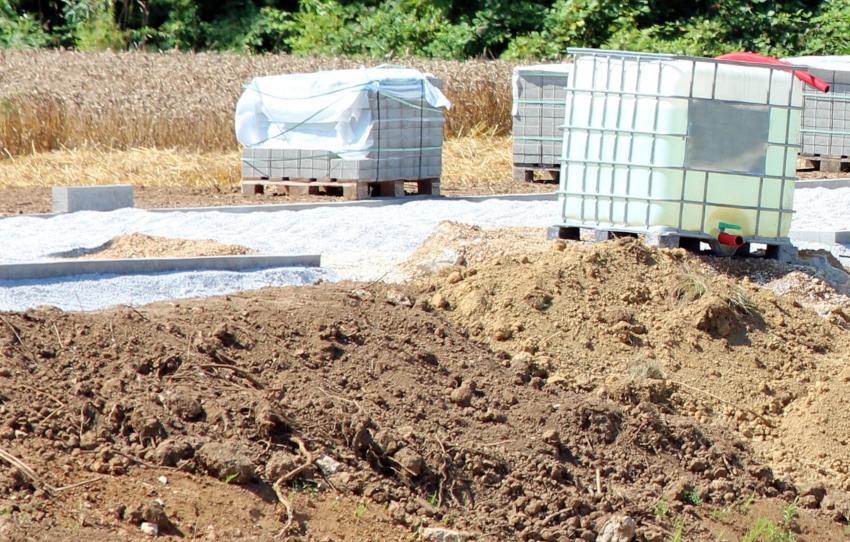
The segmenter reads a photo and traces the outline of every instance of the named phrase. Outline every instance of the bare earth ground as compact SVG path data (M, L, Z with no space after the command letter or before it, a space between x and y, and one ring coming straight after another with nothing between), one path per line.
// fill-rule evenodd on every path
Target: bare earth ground
M217 540L269 540L280 532L292 540L406 540L424 527L449 527L483 540L594 540L615 515L627 514L637 522L637 540L667 541L681 528L685 540L736 540L760 522L776 522L795 498L800 516L789 524L799 540L842 540L850 509L847 493L847 359L850 334L841 323L734 276L735 263L651 249L629 239L595 246L539 244L517 251L534 231L489 232L447 223L411 259L410 265L433 260L439 246L455 247L457 265L405 286L344 284L279 289L86 313L68 313L46 308L0 315L0 448L25 462L29 475L0 462L0 538L11 540L143 539L141 522L155 523L163 536ZM488 257L483 239L510 237Z
M301 201L338 201L342 198L331 196L293 196L273 194L242 196L238 186L228 187L211 186L203 187L134 186L135 206L139 208L170 208L233 205L279 204ZM52 204L50 187L12 187L0 188L0 215L47 213L51 212ZM557 190L557 184L550 182L537 182L531 183L511 181L505 181L478 187L472 186L442 187L443 195L478 195L539 192L552 192ZM821 174L815 171L815 175L801 175L801 178L838 178L846 174Z
M124 150L89 148L76 148L16 156L9 159L0 159L0 215L50 212L51 208L50 187L112 184L117 183L132 184L135 188L136 206L142 208L183 207L220 205L244 205L298 201L339 201L339 197L309 196L296 199L281 195L242 197L239 187L240 173L239 168L240 156L238 151L198 152L170 149L134 148ZM509 137L479 135L481 136L446 139L443 148L443 174L441 178L441 192L448 195L494 194L514 192L555 191L555 184L517 182L512 180L511 141Z
M292 196L272 194L247 196L242 196L238 187L224 189L213 187L191 188L134 186L135 206L139 208L166 208L233 205L278 204L300 201L340 201L342 198L331 196ZM0 189L0 215L50 213L52 206L51 191L49 187L13 187ZM538 183L506 182L497 186L442 189L444 195L479 195L505 193L550 192L556 190L556 185L549 183Z

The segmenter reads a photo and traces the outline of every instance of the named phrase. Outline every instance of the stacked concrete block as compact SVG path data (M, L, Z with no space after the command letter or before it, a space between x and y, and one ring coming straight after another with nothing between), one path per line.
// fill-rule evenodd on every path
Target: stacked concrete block
M830 70L815 68L807 68L810 73L828 82L831 88L829 93L823 93L809 87L805 88L801 133L802 147L802 155L820 155L826 157L850 157L850 71Z
M517 67L514 76L513 155L513 161L515 165L550 167L558 167L560 163L566 94L566 89L570 72L570 65L560 65Z
M326 151L247 148L242 152L242 175L244 179L256 178L273 180L282 179L349 180L374 181L437 179L441 176L444 118L443 110L431 107L425 100L403 100L393 96L369 90L367 107L372 119L371 146L364 150L365 156L354 159Z

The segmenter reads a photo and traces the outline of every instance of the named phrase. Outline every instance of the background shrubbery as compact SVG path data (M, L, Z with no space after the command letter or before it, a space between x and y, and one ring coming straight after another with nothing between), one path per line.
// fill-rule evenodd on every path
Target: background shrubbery
M456 60L473 57L516 59L559 57L567 46L599 47L712 55L735 50L752 50L779 56L794 54L850 54L850 0L529 0L475 0L463 2L451 0L224 0L0 0L0 47L67 47L89 49L207 50L292 53L298 55L354 55L382 58L414 56Z

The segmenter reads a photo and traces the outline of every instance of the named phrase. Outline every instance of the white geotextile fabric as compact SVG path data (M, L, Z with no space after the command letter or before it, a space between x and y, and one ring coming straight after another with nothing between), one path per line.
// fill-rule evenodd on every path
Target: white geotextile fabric
M441 221L452 220L488 228L512 226L546 227L557 220L557 201L457 200L420 200L412 197L408 203L375 207L351 206L321 206L312 209L238 213L212 212L152 212L131 208L107 212L82 211L45 218L14 216L0 219L0 264L50 260L51 255L82 247L96 247L116 236L134 233L189 239L210 239L224 243L245 245L257 253L283 255L322 254L322 269L283 268L241 273L207 271L203 272L146 274L121 276L95 275L24 281L0 281L0 310L19 310L38 305L50 304L69 310L92 310L119 304L141 304L167 299L208 296L264 287L308 284L317 280L402 280L395 267L418 247Z
M562 63L557 64L546 64L536 65L518 66L513 69L512 76L512 116L517 116L518 112L519 88L519 79L522 72L536 71L541 72L549 72L561 74L567 74L568 78L572 73L572 64Z
M428 75L414 69L395 67L363 68L358 69L325 71L306 74L289 74L254 78L247 86L237 104L235 116L235 127L237 139L243 146L256 148L322 150L340 154L347 158L361 158L364 150L372 146L371 130L374 119L369 106L368 91L378 91L387 99L395 99L418 108L421 100L426 107L449 108L451 103L428 79Z

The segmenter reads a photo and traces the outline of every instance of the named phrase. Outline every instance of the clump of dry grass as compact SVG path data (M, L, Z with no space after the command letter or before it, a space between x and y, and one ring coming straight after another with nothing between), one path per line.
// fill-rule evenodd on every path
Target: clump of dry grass
M208 53L81 52L52 50L18 51L0 51L0 153L8 156L62 148L92 147L123 149L138 147L178 148L204 152L237 149L233 128L234 109L243 85L255 76L353 67L377 62L343 58L307 58L284 55L243 55ZM404 63L432 73L445 81L445 91L455 107L447 113L446 137L462 136L486 127L496 134L509 134L511 98L510 79L513 64L497 61L430 61L417 59Z
M709 294L715 295L731 308L740 314L752 315L758 313L758 308L744 288L736 284L729 284L712 280L704 271L685 264L682 268L672 292L675 299L688 303L698 300Z
M509 136L498 136L477 134L444 141L443 154L443 168L441 186L444 190L460 190L472 188L485 189L490 188L495 191L507 181L512 179L512 165L511 140Z

